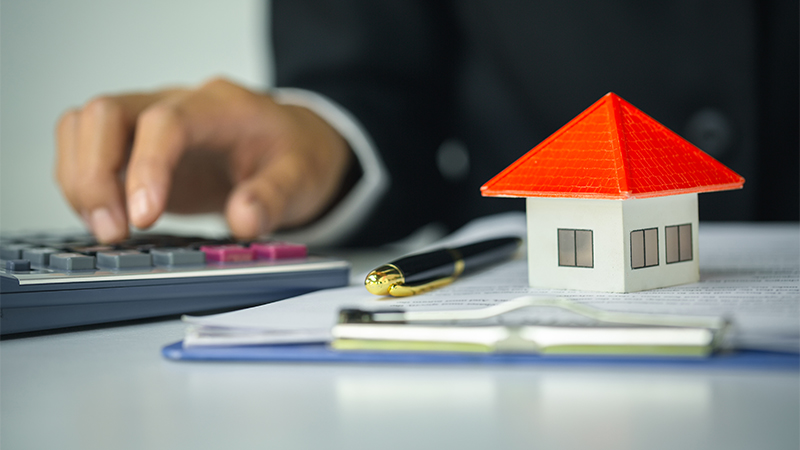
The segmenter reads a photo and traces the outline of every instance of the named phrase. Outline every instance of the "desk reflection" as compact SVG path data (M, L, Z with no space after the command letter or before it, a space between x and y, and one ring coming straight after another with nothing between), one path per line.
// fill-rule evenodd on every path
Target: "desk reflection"
M354 445L378 441L392 435L392 447L435 443L439 445L477 447L481 445L515 447L515 443L533 442L565 448L621 449L640 447L645 434L652 439L654 430L660 430L660 440L669 446L682 445L691 449L703 441L709 430L713 390L707 377L682 374L643 373L635 377L614 371L602 372L578 370L571 372L547 370L483 369L451 367L422 371L409 368L371 369L361 372L349 371L336 375L334 385L339 425ZM651 448L659 448L657 441Z

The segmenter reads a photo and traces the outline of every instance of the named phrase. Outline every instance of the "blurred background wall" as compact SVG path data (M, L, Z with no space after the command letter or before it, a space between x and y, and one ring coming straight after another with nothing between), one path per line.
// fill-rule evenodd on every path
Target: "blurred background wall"
M264 88L270 85L269 55L265 29L268 5L262 0L168 0L107 1L97 0L50 1L46 0L3 0L0 4L0 231L7 232L29 229L72 229L83 226L63 199L53 178L53 167L55 151L54 128L59 115L69 107L79 106L98 94L157 88L169 85L195 85L212 76L224 75L252 88ZM181 226L184 231L224 232L224 223L218 217L178 218L173 216L160 221L156 228L169 230Z

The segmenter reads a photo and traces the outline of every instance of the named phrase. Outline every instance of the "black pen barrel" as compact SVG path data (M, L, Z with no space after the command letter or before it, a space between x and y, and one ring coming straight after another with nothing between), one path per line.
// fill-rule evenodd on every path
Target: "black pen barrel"
M499 238L476 243L453 249L442 249L422 254L412 255L397 260L391 263L403 273L405 283L411 285L421 282L448 277L456 275L456 263L460 258L464 263L464 272L474 270L509 258L519 247L521 239L514 237Z
M461 255L465 265L465 272L478 269L488 265L503 261L509 259L518 249L522 241L520 238L512 237L500 238L475 243L458 248L454 250Z
M427 253L407 256L394 261L392 264L402 272L406 284L414 284L423 281L448 277L454 275L455 269L456 259L453 253L445 248Z

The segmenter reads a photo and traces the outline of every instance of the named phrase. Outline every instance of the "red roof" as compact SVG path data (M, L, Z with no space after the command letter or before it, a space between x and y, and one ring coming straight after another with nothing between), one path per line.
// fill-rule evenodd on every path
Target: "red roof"
M640 198L735 189L743 187L744 178L734 172L675 133L613 93L609 93L481 187L483 196L526 197L564 197L610 199Z

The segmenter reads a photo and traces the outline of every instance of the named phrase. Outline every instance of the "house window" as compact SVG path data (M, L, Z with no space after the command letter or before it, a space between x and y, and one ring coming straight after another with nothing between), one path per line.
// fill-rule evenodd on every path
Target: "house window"
M666 260L667 264L693 260L692 232L691 224L685 224L665 227Z
M631 268L636 269L659 265L658 244L658 228L650 228L648 229L636 230L631 232Z
M566 229L558 229L558 244L559 266L584 267L589 268L593 268L593 232L590 230Z

